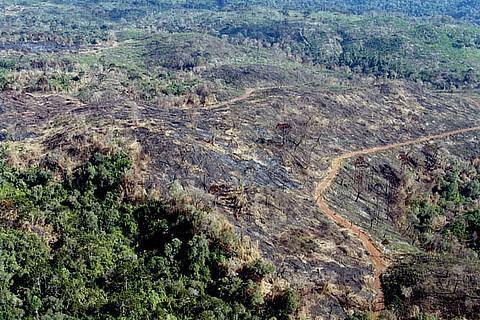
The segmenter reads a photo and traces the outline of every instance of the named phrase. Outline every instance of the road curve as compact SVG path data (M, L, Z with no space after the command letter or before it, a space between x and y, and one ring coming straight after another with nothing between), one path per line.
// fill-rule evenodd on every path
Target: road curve
M374 269L374 286L377 293L373 309L373 319L377 319L379 311L384 308L383 294L380 279L381 275L385 270L388 264L379 247L373 239L372 236L350 221L336 213L328 204L325 198L325 193L331 185L341 168L344 161L351 158L374 153L435 140L439 140L453 136L476 131L480 131L480 126L470 127L426 136L406 141L348 152L333 159L327 174L320 182L317 186L315 193L316 203L325 215L340 226L349 230L359 238L371 258Z

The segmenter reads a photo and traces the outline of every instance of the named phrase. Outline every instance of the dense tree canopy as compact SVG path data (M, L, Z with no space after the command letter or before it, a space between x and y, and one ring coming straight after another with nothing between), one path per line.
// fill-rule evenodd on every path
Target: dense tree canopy
M273 272L273 267L261 259L243 263L237 256L238 242L231 230L216 228L209 218L209 209L192 207L182 200L156 201L133 203L126 200L121 193L123 180L130 166L129 156L121 151L113 154L96 154L87 162L61 178L54 172L38 168L18 169L7 164L3 159L0 163L0 319L34 318L91 319L262 319L270 318L287 319L295 312L298 305L297 295L289 289L273 291L267 294L261 288L261 282Z

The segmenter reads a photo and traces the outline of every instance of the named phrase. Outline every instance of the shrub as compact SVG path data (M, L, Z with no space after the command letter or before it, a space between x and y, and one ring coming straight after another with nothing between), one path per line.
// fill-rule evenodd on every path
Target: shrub
M275 317L279 320L283 320L292 319L294 315L298 309L300 304L300 298L297 292L291 289L287 289L274 297L270 304L270 308L271 312L270 316Z
M347 317L346 320L370 320L371 318L367 313L361 312L355 312L354 314Z

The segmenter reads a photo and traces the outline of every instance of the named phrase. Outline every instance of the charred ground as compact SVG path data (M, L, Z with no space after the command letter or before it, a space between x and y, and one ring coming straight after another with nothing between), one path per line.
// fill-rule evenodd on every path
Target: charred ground
M332 159L349 152L408 141L456 130L479 126L480 98L474 68L479 63L474 26L451 23L449 27L434 20L426 26L423 20L398 17L391 23L383 19L325 13L283 12L264 8L234 12L170 8L139 18L113 19L102 25L101 11L89 18L92 25L98 25L89 33L65 32L53 40L50 33L25 35L21 28L3 35L23 44L2 46L0 121L0 140L18 150L18 164L33 162L48 155L49 161L68 168L65 158L85 161L88 153L74 146L88 146L97 140L115 141L131 139L139 143L146 160L144 179L145 193L166 192L174 182L225 214L241 236L257 240L262 253L276 265L277 272L301 292L304 299L302 315L327 319L344 319L355 310L372 311L378 294L371 259L356 235L332 222L316 204L315 187L327 175ZM386 261L406 252L424 252L425 248L413 242L393 220L385 218L395 209L391 197L401 184L404 169L397 159L399 155L424 147L426 140L411 146L348 159L324 197L336 212L371 233L373 242L384 251ZM478 131L438 139L441 146L464 159L478 157ZM32 16L36 7L20 6L8 7L13 16L4 17L3 24ZM370 183L356 185L355 170L363 162L369 164ZM427 74L415 69L420 65L440 57L443 65ZM417 33L434 34L435 43L415 42L415 50L409 46ZM389 27L384 42L370 37L377 24ZM445 70L449 58L466 62L463 66ZM424 312L436 312L430 304L415 300ZM391 33L406 32L398 45L392 42ZM36 23L48 26L49 7ZM26 50L32 40L42 51ZM460 39L469 43L460 47L452 45ZM66 8L57 6L62 17ZM416 56L421 47L425 55ZM354 50L359 56L349 56Z

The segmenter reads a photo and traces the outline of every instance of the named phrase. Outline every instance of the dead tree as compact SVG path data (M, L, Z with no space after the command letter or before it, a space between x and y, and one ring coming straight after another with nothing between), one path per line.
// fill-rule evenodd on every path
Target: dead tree
M281 131L282 141L282 146L285 146L286 142L288 136L291 131L292 127L290 124L286 123L278 123L276 127L277 129Z
M360 156L354 162L354 168L355 166L354 175L354 184L356 187L357 194L356 195L355 202L357 202L359 198L361 193L364 189L365 183L365 169L369 167L369 165L366 161L364 157Z

